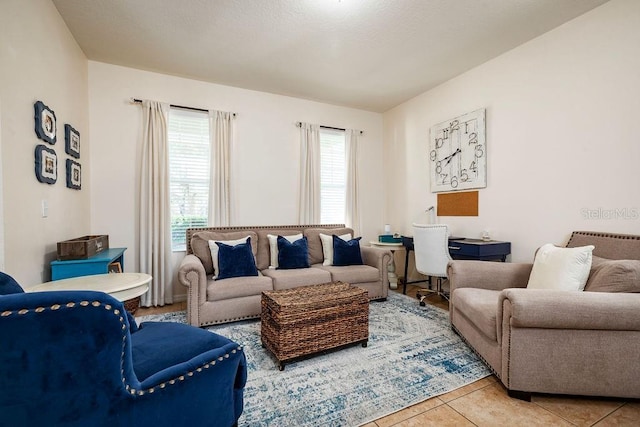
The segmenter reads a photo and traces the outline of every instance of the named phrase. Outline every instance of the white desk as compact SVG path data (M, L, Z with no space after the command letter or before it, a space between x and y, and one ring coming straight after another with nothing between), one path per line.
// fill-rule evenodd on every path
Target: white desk
M389 287L392 289L397 289L397 285L398 279L395 270L395 261L394 256L395 250L399 249L403 247L403 243L388 243L376 241L369 241L372 246L382 247L390 250L392 254L391 260L388 266L388 273Z
M25 289L26 292L58 291L63 290L84 290L101 291L109 294L118 300L122 302L136 298L140 296L148 291L152 276L144 273L113 273L109 274L101 274L77 277L47 282Z

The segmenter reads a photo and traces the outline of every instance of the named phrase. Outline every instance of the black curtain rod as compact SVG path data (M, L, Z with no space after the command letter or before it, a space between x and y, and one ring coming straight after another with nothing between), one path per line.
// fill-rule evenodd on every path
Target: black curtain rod
M207 114L209 110L200 108L184 106L172 104L170 104L170 107L175 108L183 109L187 110L203 112L207 112ZM142 103L142 100L134 98L132 99L134 103ZM232 113L235 118L236 114L237 113Z
M319 127L321 128L335 130L342 131L346 131L346 129L344 128L331 127L329 126L320 125ZM301 127L302 123L301 122L297 122L297 127ZM359 131L360 134L363 134L363 131Z
M346 131L346 129L342 128L332 127L328 126L320 125L320 128L335 130L342 131Z

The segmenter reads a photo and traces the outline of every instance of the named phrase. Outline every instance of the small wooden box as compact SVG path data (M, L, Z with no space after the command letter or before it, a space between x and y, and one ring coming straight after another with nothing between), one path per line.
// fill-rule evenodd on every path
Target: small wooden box
M99 253L109 248L108 235L89 235L57 243L57 258L61 261L67 260L86 259Z
M276 357L280 370L284 369L284 363L300 357L359 342L365 347L368 340L368 325L369 303L367 290L339 282L318 285L304 286L292 289L262 292L261 338L262 344Z

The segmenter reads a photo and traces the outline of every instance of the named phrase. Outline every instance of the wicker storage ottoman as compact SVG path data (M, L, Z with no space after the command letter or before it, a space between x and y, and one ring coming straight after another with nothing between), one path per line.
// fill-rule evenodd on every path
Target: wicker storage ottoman
M366 347L368 339L368 325L369 303L367 291L343 282L334 282L324 284L307 286L277 291L262 291L261 332L262 345L275 355L280 370L284 370L284 363L300 357L343 346L348 344L359 343Z

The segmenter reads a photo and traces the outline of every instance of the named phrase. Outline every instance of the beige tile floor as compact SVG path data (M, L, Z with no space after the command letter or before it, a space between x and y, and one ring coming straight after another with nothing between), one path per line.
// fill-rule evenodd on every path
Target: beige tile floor
M456 390L430 399L369 423L365 427L478 426L595 426L599 427L622 426L640 426L640 401L571 397L534 394L530 403L508 397L506 390L494 375L480 380ZM135 314L139 316L176 311L186 309L186 301L158 308L140 308ZM448 302L434 295L428 299L428 303L448 310ZM418 287L409 284L407 295L415 296Z

